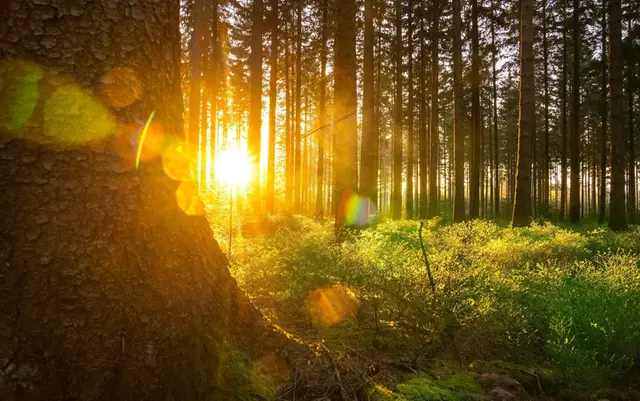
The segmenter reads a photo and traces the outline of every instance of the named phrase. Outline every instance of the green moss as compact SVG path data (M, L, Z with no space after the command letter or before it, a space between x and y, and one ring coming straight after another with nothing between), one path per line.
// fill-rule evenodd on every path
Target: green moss
M482 388L478 384L471 375L464 373L457 373L445 380L441 381L434 380L430 378L419 376L413 377L400 384L397 385L397 391L393 392L382 386L376 384L374 395L374 399L378 401L482 401L487 399L483 394Z

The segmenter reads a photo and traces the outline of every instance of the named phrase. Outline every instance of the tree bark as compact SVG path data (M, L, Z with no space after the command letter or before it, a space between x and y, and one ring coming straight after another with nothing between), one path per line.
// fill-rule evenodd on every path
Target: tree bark
M414 215L414 183L413 179L414 173L414 95L413 68L413 17L414 9L413 0L409 0L408 5L409 9L407 22L408 36L407 56L408 63L407 67L408 71L408 81L407 79L408 91L407 120L407 165L406 178L406 219L413 219Z
M454 95L454 133L453 154L454 174L453 213L454 221L459 222L465 220L464 181L464 142L463 121L464 117L462 85L462 54L460 34L462 26L460 0L453 0L452 4L453 22L453 75L454 81L453 85Z
M495 5L493 0L491 2L491 29L492 51L492 81L493 103L494 144L494 185L495 199L494 212L496 216L499 216L500 208L500 192L499 161L500 163L499 154L498 113L497 104L497 85L496 62L497 47L495 39L495 19L497 18L495 14Z
M531 139L533 128L534 108L534 64L533 41L533 0L521 0L520 43L520 80L519 123L516 185L513 212L511 223L511 227L522 227L531 225Z
M438 122L439 112L439 27L440 7L439 0L432 1L432 17L431 50L432 74L430 132L430 154L429 177L429 217L434 217L439 215L438 197L438 169L439 165L438 160L439 134Z
M278 24L279 0L271 0L271 23L270 76L269 103L269 141L267 166L266 201L267 212L271 214L275 213L275 150L277 127L276 115L277 111L277 104L278 62L279 51L278 42Z
M421 1L419 10L420 28L420 47L419 86L420 90L419 97L419 170L419 215L420 219L424 219L428 217L428 195L427 191L428 177L428 157L429 147L427 124L427 106L426 81L425 76L427 65L427 58L425 41L426 41L424 1Z
M302 167L301 131L301 111L302 103L301 99L302 83L302 16L303 0L297 0L296 33L296 57L295 102L295 123L294 152L294 182L293 186L294 196L294 211L299 214L301 211L302 181L301 183L302 173L301 169Z
M360 174L360 192L365 196L372 200L376 199L378 171L377 170L377 162L378 152L377 145L378 141L375 120L374 87L374 25L373 21L374 7L374 0L365 0L365 9L364 44L363 79L363 106L362 129L362 142L360 162L361 163Z
M204 216L191 216L184 212L201 214L194 175L185 176L185 183L169 177L177 171L163 168L162 159L184 142L180 80L180 1L128 2L117 0L28 2L13 0L0 13L5 35L0 35L0 119L13 103L15 91L26 81L35 95L30 113L11 127L0 121L0 209L0 310L0 350L16 374L4 369L0 392L2 400L110 400L221 399L235 390L226 384L238 379L224 361L230 342L242 347L266 341L263 323L229 273L226 261ZM46 41L32 41L33 33L43 29L52 33ZM132 134L140 132L153 115L145 140ZM140 158L132 148L140 146ZM154 146L165 142L170 147Z
M570 144L571 162L571 172L570 176L571 180L570 199L570 222L577 223L580 219L580 190L581 186L580 181L580 142L581 132L580 109L580 9L579 0L573 0L573 15L572 30L573 60L572 83L571 93L572 97L571 108L571 140Z
M316 217L321 218L324 213L324 177L325 171L324 167L325 159L325 139L327 131L326 106L326 78L327 56L328 22L328 9L329 7L328 0L322 0L321 4L322 22L321 47L321 68L320 77L319 100L319 123L321 128L318 133L317 183L316 208Z
M478 218L480 206L480 190L482 162L481 153L481 132L482 126L481 122L480 101L480 79L479 72L480 66L479 45L478 22L478 7L477 0L472 0L472 55L471 78L472 104L472 149L471 156L470 207L469 218Z
M561 198L559 215L560 219L564 221L567 202L568 183L567 180L567 150L568 146L567 141L567 74L568 63L567 60L568 56L567 43L567 29L566 6L566 0L563 0L562 4L563 10L563 16L562 20L563 27L562 36L563 40L562 63L561 94L560 103L561 101L561 131L562 135L561 158Z
M627 88L628 106L627 105L628 118L628 201L627 199L628 224L635 224L636 204L636 177L634 131L634 106L635 78L636 71L633 50L632 18L630 15L628 23L628 40L629 52L627 58Z
M613 230L623 230L627 228L625 201L625 142L623 134L623 122L622 73L623 64L622 59L622 16L620 0L609 0L608 8L609 20L609 85L610 95L609 99L610 107L611 179L610 210L609 227Z
M339 207L344 204L357 189L357 114L356 71L356 5L355 0L341 0L336 3L336 24L334 62L334 109L335 113L333 153L334 172L333 205L336 218L336 228L342 228L345 223L345 217L344 208Z
M402 128L403 116L402 91L403 93L402 72L402 4L401 0L394 0L395 6L395 27L394 58L395 86L394 91L395 95L394 100L394 115L392 139L393 141L393 171L392 206L392 219L400 219L402 214L402 177L403 149Z
M542 199L541 206L543 216L548 216L549 212L550 188L550 127L549 98L549 54L547 34L548 29L547 24L547 0L543 0L543 55L544 77L544 120L543 167L541 195Z
M599 211L598 215L599 223L602 224L606 221L606 211L607 171L607 129L608 108L607 65L607 0L603 0L602 9L602 17L601 46L602 50L601 71L601 131L600 144L601 148L600 157L599 197Z
M262 111L262 74L263 52L262 46L263 28L263 0L253 0L252 13L251 48L250 61L250 101L248 134L247 139L249 156L251 163L250 201L253 213L257 214L261 214L261 199L260 188L261 184L260 173L261 147Z

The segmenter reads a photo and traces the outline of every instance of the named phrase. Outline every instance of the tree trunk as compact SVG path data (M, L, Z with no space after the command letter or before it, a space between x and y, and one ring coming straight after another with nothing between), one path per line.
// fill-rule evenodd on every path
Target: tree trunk
M567 150L568 146L567 141L567 112L566 108L567 98L567 72L568 64L567 60L568 56L567 43L567 29L566 6L566 0L563 0L562 4L563 10L563 16L562 20L563 27L562 36L563 40L561 91L561 107L561 131L562 135L561 158L561 185L560 220L564 220L566 211L568 183L567 182Z
M622 73L623 64L622 59L622 42L621 38L622 24L621 0L609 0L608 8L609 12L609 75L610 105L611 159L611 190L609 227L613 230L623 230L627 228L625 201L625 142L623 134L623 122Z
M302 167L301 131L301 109L302 103L301 99L302 83L302 16L303 0L297 0L297 8L296 25L297 29L296 40L296 58L295 103L295 128L294 147L294 183L293 187L294 195L294 211L299 214L301 210L302 181L301 183L302 173L301 169Z
M373 201L376 197L378 172L377 171L377 161L378 153L377 144L378 140L375 124L374 83L374 30L373 15L374 0L365 0L364 52L363 73L363 106L362 129L362 141L360 163L361 163L360 174L360 193Z
M606 199L607 183L606 179L607 175L607 123L608 113L607 62L607 8L607 0L603 0L602 9L602 26L601 39L602 57L601 64L602 68L601 73L602 77L601 86L601 133L600 142L601 150L600 155L599 208L598 219L600 224L604 223L606 219Z
M278 63L278 57L279 53L278 46L278 0L271 0L271 43L270 78L269 101L269 140L267 168L266 199L266 204L267 212L271 214L275 213L275 150L277 126L276 123L277 101Z
M533 128L534 108L534 63L533 40L533 0L521 0L521 19L520 26L521 30L520 47L520 80L519 123L516 185L513 212L511 223L511 227L522 227L531 225L531 139Z
M403 144L402 131L403 113L402 94L403 90L402 81L402 0L394 0L395 4L395 33L394 56L395 87L393 132L393 177L392 200L392 219L400 219L402 212L402 180Z
M430 155L429 178L429 217L434 217L439 215L438 202L438 153L439 141L438 120L439 112L438 108L439 92L439 81L438 77L439 73L439 19L440 7L439 0L432 1L432 21L431 44L432 77L431 100L430 137Z
M543 167L541 195L542 199L541 206L543 216L549 216L550 185L550 127L549 98L549 53L547 35L547 0L543 0L543 55L544 77L544 120Z
M627 80L628 112L628 197L627 203L628 219L628 224L635 224L636 204L636 178L635 155L634 132L634 104L635 76L636 72L634 59L633 48L632 17L630 17L628 23L628 33L629 37L627 41L629 48L629 55L626 57L628 66L627 65L628 76Z
M407 24L408 26L408 46L407 50L408 58L408 63L407 67L408 71L408 94L407 117L407 145L406 200L406 219L413 219L414 215L414 183L413 179L414 171L414 131L413 127L414 119L414 99L413 66L413 15L414 11L413 0L409 0L408 4L409 8L409 12Z
M249 195L253 214L261 214L260 179L261 136L262 120L262 73L263 51L262 47L263 25L263 0L253 0L252 13L251 48L250 61L250 98L249 123L247 140L249 157L251 161L251 172L250 193Z
M480 102L480 79L479 72L480 66L479 45L478 22L478 7L477 0L472 0L472 55L471 78L472 104L472 142L471 163L470 198L470 218L475 218L479 217L480 200L480 176L482 167L481 152L481 125Z
M356 5L355 0L342 0L335 3L336 9L336 24L334 62L334 107L335 117L333 150L334 148L334 181L333 198L334 212L336 216L336 228L342 228L345 223L345 212L343 206L357 189L357 104L356 81Z
M319 124L321 128L318 132L317 184L316 205L316 217L321 218L324 213L324 177L325 171L324 167L325 159L325 139L327 130L325 125L327 125L326 116L326 80L328 25L328 0L322 0L321 6L322 20L321 51L321 66L319 96Z
M225 356L233 353L230 342L240 346L263 343L266 332L259 316L238 289L202 210L192 169L194 160L184 160L185 171L171 168L171 153L184 143L180 83L180 50L179 1L129 2L118 0L28 2L11 0L10 7L0 10L5 35L0 35L0 120L14 103L17 91L29 84L35 96L29 112L13 124L0 121L0 208L0 310L0 347L3 357L20 373L3 375L0 396L4 400L112 400L221 399L236 391L227 383L235 383L246 374L229 369ZM32 41L33 31L45 29L55 33L46 42ZM135 135L153 117L144 139ZM109 32L108 40L100 40L99 32Z
M497 49L495 39L495 21L496 17L495 12L495 5L493 0L491 2L491 29L492 51L492 81L493 103L494 144L494 190L495 194L494 205L495 211L494 209L495 216L499 216L500 206L500 188L499 165L499 147L498 120L497 97L497 89L496 58Z
M572 94L571 113L571 140L570 144L571 162L571 176L570 205L570 222L577 223L580 219L580 169L581 165L580 160L580 140L581 132L580 109L580 15L579 0L573 0L573 17L572 28L573 60L572 83L571 96Z
M429 144L427 136L427 101L425 73L427 66L425 21L424 12L424 2L421 1L419 10L420 24L420 43L419 92L419 165L419 218L423 219L428 217L428 196L427 192L428 174L428 146Z
M454 174L453 213L454 221L459 222L465 220L464 181L464 140L463 123L464 115L463 104L464 102L462 90L462 56L461 41L460 37L461 33L461 13L460 0L453 0L452 4L453 20L453 46L454 110L454 144L453 142Z

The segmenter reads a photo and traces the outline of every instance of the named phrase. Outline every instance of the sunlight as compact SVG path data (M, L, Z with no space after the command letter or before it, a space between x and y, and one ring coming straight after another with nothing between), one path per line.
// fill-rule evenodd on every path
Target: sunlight
M244 187L248 184L251 174L251 163L246 152L231 148L220 153L216 159L216 176L219 181L226 184Z

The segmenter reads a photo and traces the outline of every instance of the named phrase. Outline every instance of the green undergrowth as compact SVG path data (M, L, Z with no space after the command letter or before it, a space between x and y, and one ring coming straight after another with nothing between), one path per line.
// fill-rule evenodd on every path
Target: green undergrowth
M383 221L373 228L345 233L343 242L336 242L332 224L299 217L280 216L269 219L270 233L235 240L232 270L239 283L265 315L287 330L318 339L333 335L336 346L346 342L364 352L387 358L401 357L419 368L430 358L448 358L465 366L476 360L497 360L526 367L542 367L554 377L544 382L551 392L569 388L590 392L598 389L637 385L632 377L638 377L640 354L640 232L637 226L625 233L615 233L596 225L579 228L567 228L547 223L521 229L509 229L488 221L447 224L435 219L426 222L424 239L437 290L432 294L421 252L418 234L419 223L414 221ZM346 286L358 302L358 310L328 327L318 327L309 312L309 298L317 289ZM453 392L447 385L433 384L434 391Z

